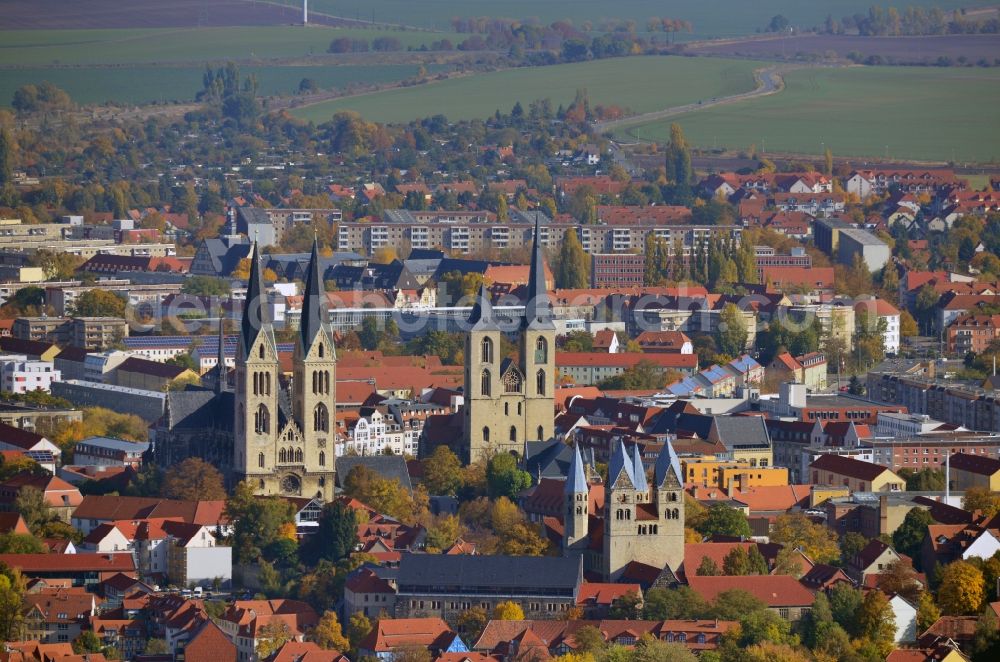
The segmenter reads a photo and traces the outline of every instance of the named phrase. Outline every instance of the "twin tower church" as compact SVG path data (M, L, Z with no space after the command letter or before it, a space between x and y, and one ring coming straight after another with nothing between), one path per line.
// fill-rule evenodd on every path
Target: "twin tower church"
M231 465L236 479L249 481L259 494L313 497L328 501L334 497L337 359L317 247L314 241L306 279L300 327L294 344L291 380L284 379L266 300L259 248L253 245L247 295L238 341L233 409L233 454ZM462 438L449 445L459 448L468 463L502 452L523 455L526 442L550 440L554 435L555 359L555 326L545 280L544 259L536 227L524 313L517 322L496 315L484 286L472 311L466 333ZM651 485L637 446L631 452L619 443L612 453L607 481L590 480L578 448L574 450L564 490L563 527L563 553L583 555L585 569L616 580L634 564L677 570L683 560L684 526L684 496L681 470L671 445L667 441L655 462ZM518 359L500 356L502 336L510 330L518 335ZM220 337L220 364L217 391L226 383Z

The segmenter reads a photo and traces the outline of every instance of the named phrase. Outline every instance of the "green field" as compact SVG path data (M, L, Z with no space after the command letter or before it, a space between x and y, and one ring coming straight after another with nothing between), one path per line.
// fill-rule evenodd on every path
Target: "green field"
M67 91L75 102L83 104L102 104L108 102L137 104L170 101L193 101L197 92L202 89L203 66L178 67L122 66L123 67L33 68L10 69L0 72L0 106L9 105L15 89L24 84L35 84L46 80ZM381 83L397 81L413 76L418 72L419 65L372 65L368 66L241 66L241 74L256 74L261 95L287 95L295 93L302 78L312 78L320 89L340 88L352 82ZM432 65L426 68L432 73L439 69Z
M56 64L123 64L289 58L325 53L332 39L343 36L370 40L381 35L398 38L405 47L416 46L439 39L440 35L412 31L349 29L314 27L275 26L271 27L253 27L80 30L42 30L0 31L0 66L40 66Z
M627 129L625 133L633 138L638 130L642 139L664 141L668 135L670 122L678 122L693 145L744 148L752 144L770 151L820 154L824 144L839 156L879 157L966 162L989 162L1000 160L1000 113L1000 71L992 69L853 67L842 69L805 69L786 74L786 89L781 93L731 105L702 110L666 121Z
M318 122L326 121L337 111L355 110L371 121L397 123L439 114L455 120L487 117L498 109L509 111L518 100L526 107L533 100L549 98L554 106L571 103L578 88L586 88L591 106L615 104L642 112L718 96L734 94L754 87L752 72L760 63L708 58L652 57L630 57L569 64L508 70L324 102L292 111L296 116Z
M605 18L636 20L641 29L650 16L665 16L692 21L696 38L744 35L766 26L773 15L782 14L794 25L807 28L821 25L828 13L837 19L857 13L866 13L872 4L901 7L911 5L936 6L946 10L996 5L995 0L912 0L896 3L867 0L842 0L819 2L806 2L799 0L731 0L727 2L707 2L703 0L620 0L612 3L605 0L310 0L310 9L348 18L449 30L451 17L504 17L518 19L536 18L546 23L569 18L578 26L587 20L596 23ZM279 0L285 4L301 6L301 0Z

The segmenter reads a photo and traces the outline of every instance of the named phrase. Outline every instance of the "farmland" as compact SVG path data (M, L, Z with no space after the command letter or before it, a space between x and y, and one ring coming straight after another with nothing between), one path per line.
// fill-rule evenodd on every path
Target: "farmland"
M663 141L668 135L670 122L679 122L692 144L743 149L753 144L768 151L819 154L824 144L839 156L884 157L935 161L990 162L1000 159L1000 135L989 128L996 126L996 109L1000 101L1000 72L994 69L962 68L853 67L834 69L808 69L787 73L785 91L775 95L687 114L671 120L625 129L623 137Z
M450 18L488 16L521 19L536 18L544 22L571 18L577 26L588 20L596 25L604 18L636 20L641 27L650 16L668 16L692 21L695 38L704 38L746 35L766 26L772 16L782 13L794 25L806 28L821 25L827 14L832 13L838 19L845 15L867 12L872 4L895 4L891 3L874 3L870 0L839 0L835 2L803 2L799 0L729 0L725 2L706 2L702 0L675 0L666 3L661 0L622 0L612 3L601 0L422 0L311 0L310 8L336 16L446 30L450 28ZM946 10L994 5L996 0L907 0L906 5L936 6ZM285 4L302 6L300 0L280 0Z
M887 37L803 34L779 38L773 37L708 42L687 47L684 52L702 55L713 55L727 57L739 57L788 59L835 56L842 59L852 52L861 54L864 58L875 56L899 63L932 64L941 56L958 62L962 57L969 62L987 61L991 65L1000 52L1000 35L987 34L979 35L953 35L901 37Z
M23 66L111 64L119 65L174 62L191 62L285 58L297 58L325 52L332 40L341 36L369 40L383 35L397 38L405 48L431 42L436 36L432 34L393 30L279 26L274 27L231 27L188 29L169 29L33 30L0 32L0 67Z
M171 101L192 101L202 86L203 66L160 67L146 66L54 68L22 68L6 70L0 76L0 105L8 104L18 86L47 80L67 91L76 102L83 104L100 104L108 102L136 104ZM294 95L302 78L311 78L320 89L342 88L352 83L386 83L404 79L417 74L418 65L364 65L358 66L242 66L241 73L255 75L262 95ZM430 66L428 70L434 72L436 67Z
M519 100L525 107L530 101L549 98L554 107L572 102L577 89L586 88L591 106L616 104L640 113L701 99L734 94L754 87L752 72L758 63L710 58L632 57L532 68L514 69L324 102L295 110L292 114L322 123L341 110L355 110L370 120L382 122L401 122L442 113L452 120L486 117L498 109L508 111Z

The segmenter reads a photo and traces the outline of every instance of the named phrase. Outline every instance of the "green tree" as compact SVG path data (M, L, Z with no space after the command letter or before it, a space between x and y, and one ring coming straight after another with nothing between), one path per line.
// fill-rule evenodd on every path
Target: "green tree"
M320 515L316 532L308 537L302 548L302 558L306 563L315 564L323 559L334 563L348 556L351 552L357 540L358 523L354 510L340 500L325 503Z
M650 620L696 619L705 617L709 612L709 607L702 597L688 586L681 586L676 589L652 588L647 591L643 607L643 619Z
M609 618L619 620L632 620L640 618L641 612L642 599L638 593L632 592L613 600L609 613Z
M518 468L516 459L508 453L498 453L489 459L486 470L486 477L489 493L492 498L506 497L514 502L519 491L531 486L531 475Z
M752 533L746 516L742 511L720 503L714 503L707 511L703 519L694 526L695 530L706 537L719 536L750 537Z
M564 289L582 289L590 286L589 269L589 262L588 257L581 244L574 229L568 229L565 234L560 250L557 270L555 275L556 287Z
M752 545L748 551L748 555L750 574L757 575L767 575L769 571L767 562L757 545Z
M681 126L673 122L670 127L670 139L666 148L665 159L666 177L668 182L683 186L687 186L691 184L693 177L693 171L691 161L690 149L687 143Z
M759 282L756 260L755 248L752 241L745 232L741 237L739 250L736 256L736 264L739 282L751 284L755 284Z
M21 639L23 632L24 621L22 609L22 604L25 588L25 581L18 570L8 568L0 563L0 637L4 642L17 641Z
M835 621L841 625L849 635L856 637L860 635L860 625L857 617L859 613L863 598L861 591L845 583L839 583L830 591L829 596L830 607Z
M99 653L102 652L103 646L100 640L92 630L85 630L75 639L71 642L71 646L74 653L79 654Z
M943 491L945 488L944 472L940 469L927 468L922 470L910 473L906 478L906 487L907 491ZM902 470L900 473L902 477Z
M462 486L461 462L455 453L445 445L439 445L432 454L423 461L424 477L423 481L429 493L433 495L455 495Z
M920 597L917 606L917 626L918 632L923 632L937 621L941 617L941 613L930 592L923 592Z
M724 573L722 573L713 559L707 556L703 556L699 565L696 571L696 575L701 576L718 576Z
M0 131L0 187L13 182L14 142L9 130L3 127Z
M842 564L847 565L852 560L855 555L867 546L869 540L860 534L855 532L849 532L841 536L839 543L840 551L840 559Z
M45 553L46 549L39 539L31 535L8 532L0 535L0 554L26 554L24 553L36 554Z
M222 474L211 464L197 457L192 457L168 468L165 473L162 485L163 496L172 499L195 501L224 500L226 496Z
M110 291L99 289L92 289L78 296L74 304L74 315L82 317L108 317L125 318L126 300Z
M893 546L898 553L912 557L915 569L920 570L920 550L927 532L927 526L936 522L928 510L921 508L912 508L906 515L902 523L892 534Z
M281 537L283 528L289 524L294 524L294 510L291 504L283 499L273 498L260 498L255 495L253 486L244 481L238 485L227 502L225 511L228 519L233 523L232 547L235 561L241 563L251 563L261 558L264 550Z
M166 640L161 638L151 638L146 641L143 651L143 655L164 655L170 653Z
M741 576L751 574L750 569L750 561L746 550L741 547L735 547L726 554L723 560L723 574L727 576Z
M350 649L357 650L358 646L371 631L373 626L370 620L362 612L356 612L350 616L348 627L348 638L350 642Z
M732 303L727 303L721 311L719 324L716 331L716 341L720 352L731 357L735 357L745 351L748 335L746 321L738 307Z

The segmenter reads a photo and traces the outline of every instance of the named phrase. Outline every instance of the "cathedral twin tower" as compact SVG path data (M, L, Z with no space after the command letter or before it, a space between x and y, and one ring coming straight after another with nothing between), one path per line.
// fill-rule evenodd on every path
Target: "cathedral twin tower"
M336 351L327 313L327 300L319 264L318 245L314 242L307 272L300 327L294 346L292 379L290 387L282 384L279 356L263 284L260 250L254 242L248 286L236 356L235 437L233 465L240 480L250 481L257 493L316 498L329 501L334 495L336 416Z

